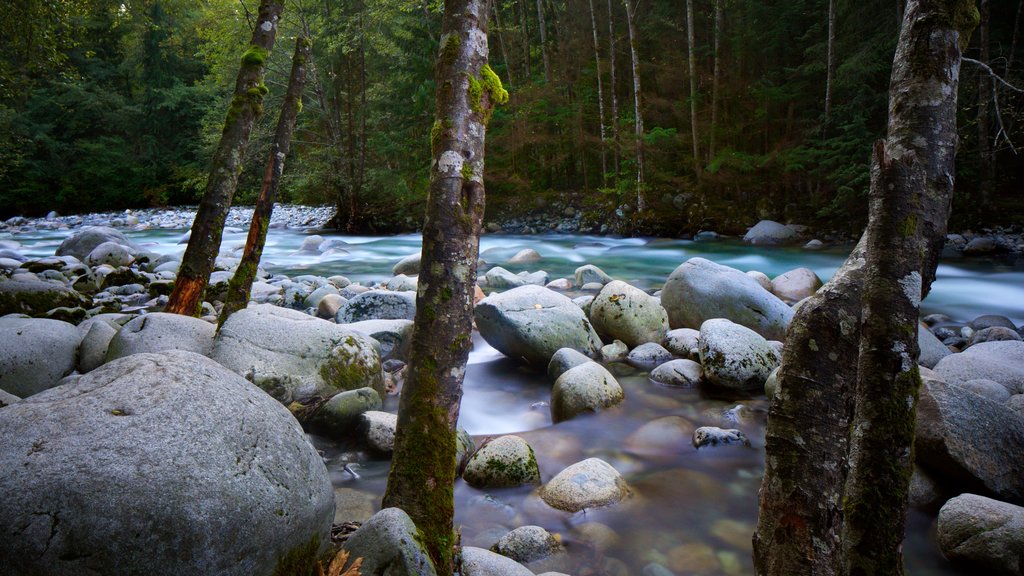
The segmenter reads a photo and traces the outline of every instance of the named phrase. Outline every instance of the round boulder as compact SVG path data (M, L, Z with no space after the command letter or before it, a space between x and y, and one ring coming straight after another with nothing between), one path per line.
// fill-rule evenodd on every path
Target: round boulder
M705 379L714 386L738 391L760 393L764 391L764 384L771 372L780 364L781 360L777 350L762 337L752 330L724 319L713 319L703 323L700 330L699 351Z
M743 241L755 245L779 245L788 244L794 242L798 239L799 235L796 229L770 220L761 220L744 235Z
M819 277L810 268L800 267L786 272L778 276L771 281L771 291L782 300L788 302L797 302L814 294L823 284Z
M661 296L662 304L667 311L671 328L697 328L706 320L714 318L725 318L749 328L770 339L783 339L788 325L793 315L793 310L777 297L766 290L752 278L738 270L695 256L676 268L668 277Z
M937 525L937 536L940 549L946 557L955 563L987 574L1024 575L1024 508L975 494L963 494L946 502L940 510Z
M337 324L346 324L368 320L387 319L394 319L413 320L415 316L416 304L416 293L405 291L398 292L383 290L371 290L359 294L347 301L339 308L336 318Z
M522 563L528 563L546 558L562 552L564 548L557 536L552 534L540 526L531 525L517 528L504 535L491 547L492 551Z
M0 478L0 492L6 496L0 513L0 556L10 561L11 574L169 574L270 575L284 567L313 561L320 548L328 544L334 509L333 494L326 466L290 413L248 382L203 356L179 350L158 354L141 354L111 362L81 377L0 411L0 465L6 472Z
M16 313L38 316L43 314L52 309L64 307L71 308L88 305L87 300L78 293L71 289L55 283L43 281L32 278L18 279L0 280L0 315Z
M107 241L98 245L85 257L84 262L91 266L95 266L106 264L116 267L128 266L134 259L131 251L124 246L116 242Z
M19 397L28 397L55 386L75 369L78 351L82 338L75 326L59 320L13 317L1 317L0 323L0 388Z
M113 228L104 226L95 226L82 229L64 240L56 250L56 256L72 255L82 261L98 246L106 242L111 242L135 250L140 249L137 245L126 237L119 231Z
M951 354L941 359L932 369L946 382L961 382L977 379L988 379L1000 383L1013 393L1024 393L1024 342L1016 341L996 341L979 343L958 354Z
M622 281L614 280L605 285L592 302L589 315L592 324L600 335L608 337L604 340L619 339L631 348L650 342L660 343L664 338L668 330L668 315L658 299Z
M463 473L464 480L470 485L477 488L493 488L510 487L540 483L540 473L533 450L525 440L516 435L507 435L496 438L484 445L471 456Z
M569 466L560 472L540 490L540 495L544 502L554 508L573 513L589 508L596 508L616 503L628 496L630 492L625 480L609 463L597 458L590 458Z
M213 340L216 329L215 325L197 318L177 314L163 313L151 313L138 316L127 323L113 336L108 345L106 356L106 361L144 352L159 352L169 350L186 350L209 357L213 347Z
M623 389L611 373L601 365L595 362L588 362L567 370L556 380L552 390L550 407L553 421L559 422L571 419L582 413L598 411L620 403L624 398Z
M658 366L649 373L649 380L664 386L680 388L696 388L703 379L703 368L699 363L686 359L675 359Z

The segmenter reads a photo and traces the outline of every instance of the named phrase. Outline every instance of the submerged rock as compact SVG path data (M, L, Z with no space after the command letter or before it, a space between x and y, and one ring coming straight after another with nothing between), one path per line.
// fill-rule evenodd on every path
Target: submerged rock
M551 507L568 512L576 512L589 508L595 508L617 503L629 495L630 491L624 479L609 463L597 458L590 458L565 468L547 483L540 491L541 498Z
M624 393L620 385L611 373L601 365L593 361L571 368L560 375L553 386L551 400L551 408L552 418L555 423L571 419L582 413L593 412L618 404L624 399Z
M0 490L6 500L0 511L0 553L5 574L179 574L270 575L288 561L313 561L321 546L327 545L334 511L333 493L325 466L290 413L251 384L205 357L189 352L175 351L157 354L141 354L117 360L65 384L0 410L0 468Z

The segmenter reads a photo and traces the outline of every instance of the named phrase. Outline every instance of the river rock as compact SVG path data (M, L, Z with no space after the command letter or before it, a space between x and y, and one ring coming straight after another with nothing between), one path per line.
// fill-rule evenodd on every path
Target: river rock
M796 241L799 235L795 229L789 226L770 220L761 220L744 235L743 241L755 245L779 245L788 244Z
M356 295L345 303L338 311L336 318L337 324L346 324L368 320L393 319L413 320L415 316L416 304L416 294L411 292L395 292L384 290L370 290Z
M80 344L78 358L78 371L84 374L102 365L105 361L110 342L117 333L120 327L115 328L112 322L97 321L91 322Z
M937 524L937 539L942 553L955 564L971 569L976 573L1020 576L1024 571L1024 508L975 494L963 494L946 502L939 513Z
M223 325L214 341L212 358L255 383L280 401L287 403L304 400L316 395L330 396L338 391L369 387L384 395L383 372L381 368L379 346L375 341L353 330L292 310L264 304L250 306L231 315Z
M1011 320L1005 316L1001 315L988 314L979 316L973 319L969 324L970 327L975 330L980 330L991 327L1000 327L1012 329L1015 329L1015 326Z
M993 254L1000 248L993 238L987 237L976 237L967 242L962 251L965 256L976 256Z
M605 285L595 298L591 306L589 316L592 324L599 334L610 339L619 339L631 348L650 342L660 343L668 330L668 315L658 299L622 281L614 280Z
M771 291L785 302L797 302L814 294L823 284L819 277L810 268L802 267L785 272L773 279L771 283Z
M782 340L785 336L785 331L793 315L793 310L778 298L760 286L755 280L738 270L712 262L695 256L676 268L668 278L662 293L661 301L668 313L671 328L697 328L706 320L714 318L725 318L754 330L766 338Z
M150 313L138 316L124 325L111 340L108 346L106 357L107 362L119 358L142 352L159 352L169 350L186 350L207 356L211 354L216 326L197 318L177 314L163 313Z
M523 438L513 435L505 435L492 440L484 445L471 456L463 473L463 479L471 486L482 489L510 487L541 483L538 465L533 450Z
M90 266L97 266L103 264L107 264L116 267L129 266L133 261L133 251L118 243L108 241L97 245L82 261Z
M2 408L10 405L21 400L21 398L9 393L4 390L0 389L0 408Z
M414 322L412 320L396 319L394 320L368 320L346 324L345 327L375 339L380 344L382 360L398 359L403 361L407 359L412 338Z
M646 423L626 438L624 445L630 452L650 457L666 456L671 457L692 450L692 440L695 427L689 420L680 416L664 416Z
M343 548L349 552L351 558L363 558L361 574L372 575L403 576L435 576L436 572L427 552L420 543L420 539L415 525L405 512L397 508L385 508L372 516L344 543Z
M952 483L951 487L963 490L983 489L1009 501L1024 502L1024 460L1020 456L1024 451L1024 417L1002 404L980 396L959 385L951 384L924 376L919 398L915 445L917 461L937 478Z
M781 359L776 349L757 333L745 327L723 319L712 319L701 324L699 350L704 376L710 384L719 387L739 391L761 393L764 389L764 384L773 369L780 365Z
M551 358L547 370L548 377L553 381L557 380L561 375L570 369L580 365L592 362L592 359L576 350L571 348L561 348Z
M321 546L328 544L334 509L333 494L326 467L290 413L248 382L206 358L190 352L174 351L157 354L142 354L114 361L61 386L0 410L0 467L0 492L5 495L0 514L0 554L8 574L139 574L176 575L181 574L270 575L292 560L313 561Z
M509 264L530 264L538 262L542 259L541 255L535 250L531 248L526 248L521 250L511 257L508 261Z
M601 345L600 339L581 309L565 296L542 287L530 285L491 295L479 302L474 311L475 320L481 335L491 346L511 358L522 359L532 365L542 368L546 367L554 353L561 348L569 347L589 356L596 355Z
M699 331L691 328L681 328L668 331L662 345L675 356L683 358L695 359L699 357Z
M369 447L379 453L389 456L393 453L395 432L397 427L397 415L375 410L368 410L360 415L362 429Z
M381 397L374 389L367 387L354 390L344 391L334 395L314 413L310 422L315 428L328 433L334 438L340 439L350 436L358 427L361 421L361 417L365 412L380 409L382 405Z
M645 370L650 370L666 362L672 361L673 357L671 353L659 344L652 342L648 342L631 349L626 358L627 362L633 366Z
M675 359L659 365L650 372L649 379L658 384L665 386L681 388L697 388L703 379L703 367L698 363L688 359Z
M752 444L743 432L737 429L726 429L710 426L705 426L696 429L693 434L692 442L694 447L698 449L709 446L712 447L723 445L739 444L748 447Z
M601 347L601 359L605 362L621 362L625 361L630 351L627 345L620 340L615 340L611 343Z
M491 551L524 564L544 559L565 551L560 539L540 526L530 525L516 528L503 536L491 547Z
M82 337L76 327L68 323L57 320L10 316L0 318L0 388L23 399L53 387L64 377L74 371L79 347Z
M317 304L317 317L322 319L329 320L335 319L340 308L348 301L339 294L334 294L328 293L321 298ZM253 300L259 302L255 297Z
M625 397L620 385L611 373L601 365L595 362L589 362L570 369L557 378L553 387L550 406L553 420L556 423L571 419L582 413L598 411L620 403Z
M747 275L752 278L762 287L766 290L772 291L772 281L767 275L762 272L755 270L751 270L746 272Z
M396 276L400 274L410 275L418 275L419 273L421 261L421 253L414 253L403 258L392 267L392 274Z
M992 326L975 331L968 339L968 347L981 343L987 342L1006 341L1019 341L1022 339L1017 330L1000 326Z
M610 282L614 279L596 266L588 264L579 267L575 270L574 275L575 285L579 287L592 283L597 283L603 285Z
M824 249L824 245L822 241L818 239L812 239L806 243L802 249L815 251Z
M462 576L533 576L533 572L510 558L485 549L468 546L462 546Z
M601 507L616 503L628 496L630 491L624 479L610 464L598 458L590 458L571 465L560 472L541 488L540 495L544 502L553 508L574 513L584 509Z
M919 355L918 364L930 368L934 368L939 361L952 353L922 322L918 329L918 341L920 353Z
M87 256L98 246L106 242L112 242L136 251L140 248L116 229L105 226L94 226L81 229L64 240L56 250L56 256L71 255L81 261L85 261Z
M1024 342L1014 341L997 341L977 344L958 354L952 354L941 359L934 367L935 372L944 380L952 383L978 379L989 379L1000 383L1013 393L1024 393Z
M305 308L311 308L318 309L320 303L325 296L340 296L338 289L331 285L324 285L316 288L307 296L303 303Z
M528 284L525 279L501 267L497 266L488 270L484 276L488 287L498 290L504 290L524 286Z
M418 288L418 281L417 277L411 277L404 274L400 274L393 277L386 282L385 287L391 291L397 291L416 292Z
M1002 385L994 381L985 379L977 379L964 382L959 385L963 388L997 403L1004 403L1011 398L1012 394Z
M22 279L16 276L11 279L0 279L0 315L16 313L37 316L41 315L50 310L61 307L73 308L87 306L89 302L75 291L61 285L32 278Z

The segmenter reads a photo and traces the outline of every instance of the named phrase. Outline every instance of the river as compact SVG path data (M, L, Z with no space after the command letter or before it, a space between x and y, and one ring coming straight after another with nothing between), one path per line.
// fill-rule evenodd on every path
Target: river
M753 574L749 541L756 518L757 493L763 471L765 398L731 402L704 397L697 391L661 388L650 383L644 374L618 374L627 400L612 409L552 426L546 405L551 391L547 378L504 358L477 336L466 377L460 424L479 440L501 434L519 433L534 446L544 482L570 464L589 457L601 457L622 473L633 489L632 497L618 506L570 515L552 510L541 502L532 487L483 491L456 482L456 517L464 544L487 547L511 528L535 523L561 535L570 556L562 571L582 575L600 564L608 574L647 574L644 568L654 562L678 574ZM699 256L743 270L760 270L771 277L804 265L826 281L846 258L849 246L814 252L799 249L751 247L735 240L692 241L568 235L485 235L481 240L481 257L491 265L501 265L514 272L544 270L553 278L571 277L575 268L585 263L597 265L612 276L645 289L658 289L672 270L690 257ZM1001 314L1024 324L1024 262L967 259L951 256L942 260L932 292L922 304L922 314L942 312L964 323L981 314ZM376 282L389 278L394 262L419 250L419 235L375 237L330 236L348 244L329 256L297 252L307 233L279 229L270 231L262 266L272 273L329 275L341 274L356 282ZM378 508L389 464L340 442L314 437L315 444L325 453L339 500L345 501L349 515L338 520L357 519ZM960 574L940 556L934 541L933 515L912 510L904 549L908 575ZM741 403L749 416L739 423L754 445L695 451L681 431L688 425L723 425L722 412ZM182 252L182 230L127 231L127 235L150 251L161 253ZM16 235L28 257L50 256L68 232L39 232ZM538 250L543 259L526 267L503 264L523 247ZM237 251L246 239L241 231L227 231L221 251ZM359 463L359 479L343 471L344 464ZM396 410L395 398L389 398L384 408ZM656 419L659 425L637 430Z

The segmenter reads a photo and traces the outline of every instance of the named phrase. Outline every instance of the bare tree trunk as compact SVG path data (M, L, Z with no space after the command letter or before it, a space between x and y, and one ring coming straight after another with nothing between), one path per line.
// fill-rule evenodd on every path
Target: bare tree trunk
M312 44L308 37L301 36L296 39L296 44L289 81L266 166L261 190L256 203L242 257L229 284L226 298L218 320L218 329L235 312L248 306L252 286L265 244L268 228L295 126L297 116L300 110L307 70L312 54Z
M634 94L636 162L637 166L636 177L636 204L637 212L642 214L646 209L646 201L644 197L644 152L643 141L644 131L641 104L642 95L639 71L639 61L637 45L638 40L635 28L635 12L632 0L623 0L626 12L631 53L632 70Z
M530 37L528 24L527 11L525 4L526 0L521 0L518 3L520 19L520 26L522 35L525 70L526 83L530 83L532 77L531 66Z
M547 42L546 31L546 25L543 7L542 0L536 0L536 5L538 24L540 35L541 50L543 62L545 82L550 84L551 80L550 65Z
M595 72L597 80L598 101L600 125L602 181L603 186L607 187L607 138L605 104L602 82L602 75L599 50L599 42L597 28L596 17L593 4L593 0L588 0L589 4L592 28L593 43L595 64Z
M844 525L844 489L846 485L850 425L854 414L857 372L849 368L858 365L867 244L864 238L826 286L801 306L788 330L777 392L770 407L766 440L766 470L760 493L759 519L754 538L754 560L758 575L842 574L845 566L840 552ZM953 186L953 163L956 141L956 103L961 41L969 35L976 22L973 0L908 0L892 73L886 150L898 159L912 153L925 171L913 227L922 234L920 298L929 292L944 240ZM853 436L854 445L860 447L863 439ZM900 486L885 486L899 492ZM898 516L901 510L887 511Z
M422 262L407 379L400 400L394 454L383 506L403 508L416 523L439 575L446 576L453 574L453 546L457 544L453 530L456 429L466 363L470 349L474 287L484 204L484 143L486 126L496 105L506 103L508 95L487 63L487 0L445 0L441 45L435 68L436 86L436 120L430 137L433 160L423 237Z
M995 175L994 153L991 135L991 103L993 86L991 77L986 73L982 72L978 74L977 128L979 163L978 186L978 205L984 211L988 211L991 207L991 198ZM978 0L978 6L980 18L977 34L979 45L979 60L986 65L990 65L989 21L990 17L989 0Z
M687 22L688 64L689 73L690 105L692 148L694 171L695 175L699 181L702 172L698 139L697 108L697 98L696 63L694 29L693 14L693 0L686 0Z
M207 185L191 229L191 236L182 260L165 312L187 315L198 315L206 287L221 243L223 228L237 185L245 150L255 119L263 112L263 98L268 90L263 80L267 60L273 47L283 6L281 0L261 0L257 20L248 49L242 57L232 100L226 116L223 132L213 159Z
M715 0L714 31L714 40L713 55L714 61L712 87L711 120L709 135L709 139L708 162L713 161L716 151L716 134L718 127L718 107L721 67L721 51L720 47L723 24L723 7L722 5L725 0Z
M617 96L616 55L616 47L612 0L607 0L609 39L609 48L610 84L609 91L611 99L611 124L613 159L614 179L617 183L620 171L619 109Z
M827 41L826 76L826 84L824 106L824 118L822 131L823 135L826 134L831 115L833 82L835 69L834 47L835 39L836 7L836 0L829 0L828 8Z
M1021 18L1024 11L1024 0L1018 0L1018 7L1015 18L1011 43L1005 69L1003 76L1008 79L1013 68L1018 43Z
M512 91L513 84L512 73L512 65L509 60L505 42L503 40L503 36L501 33L502 27L499 15L500 9L496 3L492 5L492 11L496 28L495 33L497 37L503 60L508 78L506 83L510 92Z

